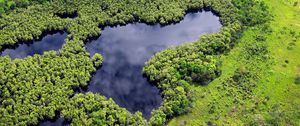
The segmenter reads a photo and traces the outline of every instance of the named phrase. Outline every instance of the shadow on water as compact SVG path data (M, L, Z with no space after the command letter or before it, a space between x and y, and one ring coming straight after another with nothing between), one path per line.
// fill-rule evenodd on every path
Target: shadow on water
M53 14L61 18L67 18L74 19L78 17L78 12L76 11L69 13L57 13Z
M96 71L89 83L87 90L95 93L99 93L107 97L111 97L116 103L122 107L126 108L132 113L139 111L143 113L144 118L149 119L151 115L152 110L159 107L163 99L157 87L149 83L142 73L142 70L145 62L147 61L156 53L172 46L180 45L185 42L191 42L197 40L201 34L206 33L217 32L222 26L218 17L209 11L204 11L200 12L188 13L183 19L183 20L177 23L163 26L159 24L149 25L142 23L133 23L123 26L105 27L101 33L101 35L98 39L90 41L86 45L86 49L93 55L97 53L103 54L104 61L101 68Z
M41 126L69 126L70 124L70 122L69 121L64 119L65 118L60 118L59 114L60 115L61 114L57 111L55 112L56 116L52 119L46 119L38 124Z
M43 126L69 126L70 124L70 122L65 120L65 119L59 117L57 118L51 119L47 119L47 121L42 122L38 125Z
M17 44L13 46L4 46L0 53L2 57L7 55L13 59L20 58L24 58L28 56L32 56L35 54L42 54L46 51L55 50L55 51L61 49L62 45L64 44L64 40L67 36L67 33L63 32L56 31L54 32L45 33L41 39L39 40L35 40L27 42L20 42Z

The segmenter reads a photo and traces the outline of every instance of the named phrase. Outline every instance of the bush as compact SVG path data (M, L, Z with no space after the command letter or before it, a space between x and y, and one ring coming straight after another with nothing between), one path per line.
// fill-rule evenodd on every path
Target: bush
M295 84L299 85L300 83L300 75L297 75L295 79Z
M239 16L240 14L240 19L245 26L253 26L261 24L263 24L269 20L270 18L270 14L268 10L268 8L264 3L263 1L253 0L232 0L233 4L238 8Z
M95 68L96 66L96 68L101 66L101 65L103 61L103 56L102 58L101 54L96 53L92 58L92 61L94 65Z

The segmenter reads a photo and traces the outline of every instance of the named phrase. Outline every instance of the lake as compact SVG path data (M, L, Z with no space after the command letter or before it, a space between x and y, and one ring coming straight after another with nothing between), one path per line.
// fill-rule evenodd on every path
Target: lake
M103 30L100 37L96 40L91 41L86 44L86 50L92 54L98 53L102 54L104 61L101 68L96 71L89 83L87 90L95 93L99 93L109 98L112 98L119 106L126 108L133 113L138 111L142 112L144 117L149 120L152 109L159 107L163 100L159 90L154 84L150 84L146 77L143 76L142 71L145 62L147 61L156 53L172 46L176 46L188 42L192 42L197 40L201 34L215 32L219 31L222 26L218 17L208 10L195 13L188 13L183 20L178 23L163 26L159 24L149 25L142 23L132 23L124 26L106 27Z

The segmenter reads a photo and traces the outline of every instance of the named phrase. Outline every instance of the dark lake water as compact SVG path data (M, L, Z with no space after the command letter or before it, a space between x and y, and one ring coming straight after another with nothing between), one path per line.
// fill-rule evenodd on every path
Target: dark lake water
M162 97L157 87L147 81L147 78L143 77L142 70L144 63L150 59L155 53L163 50L171 46L175 46L187 42L191 42L197 40L201 34L206 33L217 32L222 26L218 17L211 12L202 11L204 12L192 13L187 14L181 22L164 26L159 25L161 24L149 25L142 23L134 23L123 26L109 27L105 27L100 37L96 40L91 41L86 44L87 51L92 54L99 53L103 55L104 61L102 67L96 71L89 84L87 90L95 93L99 93L109 98L112 98L119 106L126 108L131 112L141 111L146 119L150 119L150 114L153 109L159 107L162 102Z
M55 119L44 121L39 124L39 126L69 126L70 125L69 122L68 123L65 119L57 117Z
M63 32L53 32L55 33L48 34L41 38L43 39L39 40L35 40L28 42L24 42L15 46L7 47L3 50L0 52L1 56L9 55L12 59L19 58L24 58L28 56L32 56L35 54L42 54L46 51L54 50L58 50L61 49L62 45L64 44L64 40L67 36L67 33Z

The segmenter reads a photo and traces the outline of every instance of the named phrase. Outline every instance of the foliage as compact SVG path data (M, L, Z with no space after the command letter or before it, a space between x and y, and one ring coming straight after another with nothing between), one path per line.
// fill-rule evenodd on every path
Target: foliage
M253 26L257 25L262 24L270 20L270 14L266 5L263 1L253 0L232 0L232 2L234 5L234 6L238 8L239 17L242 23L246 26Z
M95 70L88 57L73 55L66 57L58 56L55 52L51 51L46 53L42 56L38 55L21 60L21 59L12 60L6 56L0 59L1 60L0 64L1 74L0 81L1 95L1 110L0 108L1 116L0 120L1 126L4 122L7 125L14 125L37 124L39 120L46 118L53 118L55 115L55 111L59 110L64 104L68 102L68 98L74 93L72 87L81 85L84 86L90 77L90 72Z
M22 8L26 7L30 5L42 3L47 1L49 0L0 0L0 15L8 11L18 8Z
M298 84L299 86L300 82L300 76L298 74L297 77L295 79L295 84Z
M100 68L101 63L102 65L103 59L103 58L100 54L96 53L92 58L93 64L94 62L94 67L98 68L99 66Z
M73 97L70 100L68 104L64 106L62 113L62 116L67 119L72 120L72 124L70 125L99 125L103 126L107 125L112 126L118 125L125 126L129 126L127 125L133 126L146 125L146 121L142 118L141 113L139 112L133 115L130 114L130 112L126 111L125 108L120 108L112 99L108 99L108 100L104 97L97 94L95 94L88 92L90 93L84 94L77 94Z

